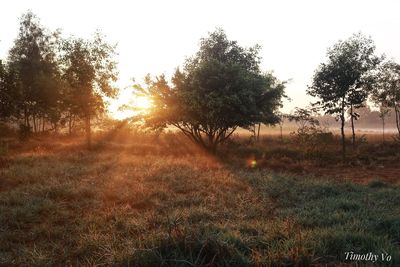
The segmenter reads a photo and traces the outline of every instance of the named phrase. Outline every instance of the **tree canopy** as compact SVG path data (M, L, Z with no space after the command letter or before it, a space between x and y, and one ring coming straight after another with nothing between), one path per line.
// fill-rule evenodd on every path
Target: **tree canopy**
M396 126L400 137L400 64L390 60L381 64L378 69L369 76L369 78L372 82L370 87L371 91L372 100L383 108L393 108L395 114Z
M10 111L6 115L15 119L23 118L23 124L30 129L32 121L35 132L40 125L37 125L39 117L43 119L53 117L59 99L60 79L60 74L56 57L58 41L58 32L50 32L40 24L39 20L33 13L29 12L21 17L19 33L15 41L14 45L10 50L5 73L4 81L7 85L2 99L13 98L13 105L9 105Z
M115 54L115 47L108 44L100 33L96 32L92 40L86 40L72 37L68 39L61 38L59 30L52 32L41 25L39 20L32 12L28 12L21 17L19 32L5 62L0 64L0 118L18 123L26 131L43 132L46 125L52 125L53 130L68 121L70 132L74 121L79 120L85 121L88 138L90 144L90 119L104 111L105 103L103 96L113 97L116 93L113 83L117 80L116 64L113 58Z
M85 121L85 129L87 136L88 147L91 144L90 133L91 118L104 111L105 104L103 96L114 97L116 93L116 89L113 85L117 78L116 63L113 59L115 52L114 47L106 43L100 33L96 33L93 40L88 40L72 38L64 41L63 48L64 52L63 59L64 70L63 71L63 76L65 83L63 94L63 105L67 112L68 120L75 118L80 118Z
M346 109L351 109L351 119L353 122L353 108L361 107L368 97L368 90L366 90L368 80L363 78L365 74L374 69L381 59L374 55L375 46L371 38L366 37L361 34L355 34L348 39L337 43L333 47L328 50L327 55L328 59L326 63L322 63L315 72L313 79L312 85L308 88L307 93L320 99L316 104L324 110L326 114L336 114L341 121L343 159L345 155L345 137L344 130Z
M281 100L284 95L284 83L279 81L272 73L261 72L260 67L259 46L248 48L240 47L236 41L228 40L225 31L218 29L206 38L201 39L199 51L192 57L187 59L182 70L177 69L170 84L163 75L157 77L153 80L149 75L146 79L147 88L138 88L153 100L154 108L146 118L147 124L153 127L175 126L193 141L214 152L219 144L225 141L239 127L247 128L257 123L273 124L278 122L279 118L276 113L281 104Z

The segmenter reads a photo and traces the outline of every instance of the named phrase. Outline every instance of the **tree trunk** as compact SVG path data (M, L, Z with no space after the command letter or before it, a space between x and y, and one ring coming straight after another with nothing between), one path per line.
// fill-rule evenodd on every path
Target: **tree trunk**
M85 119L85 126L86 136L87 146L89 150L91 147L91 128L90 115L87 115Z
M68 130L70 136L72 133L72 116L70 113L68 123Z
M341 121L341 128L342 146L342 160L344 164L345 162L346 156L346 152L345 135L344 129L345 123L345 118L344 101L344 97L342 100L342 109L340 117Z
M353 105L351 105L350 110L351 120L352 136L352 147L354 151L356 147L355 133L354 124L354 122L353 106Z
M216 154L217 150L218 143L216 142L214 142L211 147L211 152L214 156Z
M396 124L398 132L398 136L400 139L400 120L399 116L400 117L399 113L400 113L399 107L395 104L394 106L395 110L395 113L396 117L395 115L396 120Z
M208 143L206 149L212 153L212 154L216 154L217 149L218 141L214 135L215 134L210 133L208 134L207 135L208 139Z
M258 126L257 138L257 142L259 142L260 133L261 123L259 123Z
M36 116L34 112L33 114L33 122L34 130L35 134L37 131L36 120Z
M385 141L385 118L383 114L382 119L382 130L383 144Z
M25 123L26 127L30 130L30 120L29 115L27 110L25 108Z
M46 117L42 116L42 132L46 131L45 130L45 118Z

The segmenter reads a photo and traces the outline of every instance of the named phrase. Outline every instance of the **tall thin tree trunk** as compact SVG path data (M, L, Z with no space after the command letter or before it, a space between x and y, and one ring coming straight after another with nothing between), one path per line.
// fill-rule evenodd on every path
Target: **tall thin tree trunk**
M70 136L72 133L72 116L73 115L69 114L68 127L68 131Z
M33 120L34 132L36 133L37 132L36 117L35 113L33 113Z
M28 127L29 131L31 130L31 126L29 125L31 125L30 122L30 116L28 113L26 116L26 126Z
M342 99L342 111L340 116L341 122L341 128L342 146L342 160L344 164L345 162L346 156L346 152L345 135L344 129L345 123L345 117L344 100L344 96Z
M383 114L382 119L382 130L383 144L385 141L385 118Z
M261 122L260 124L259 122L258 126L257 139L257 143L259 141L260 133Z
M399 115L400 117L399 113L400 113L399 107L395 104L394 106L395 112L396 124L398 132L398 135L400 139L400 120Z
M42 119L42 132L46 131L45 130L45 118L43 114Z
M29 126L29 121L27 113L27 109L25 107L24 109L24 120L25 126L29 127L27 126Z
M354 151L356 147L355 133L354 124L354 122L353 106L353 105L351 105L350 110L351 120L352 136L352 147Z

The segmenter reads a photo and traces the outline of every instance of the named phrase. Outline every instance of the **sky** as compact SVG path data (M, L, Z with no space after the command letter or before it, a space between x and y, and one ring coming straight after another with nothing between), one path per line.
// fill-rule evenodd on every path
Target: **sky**
M339 40L348 38L354 33L361 32L375 40L378 55L382 53L400 63L400 1L392 0L361 1L355 0L291 1L287 0L273 1L230 1L204 0L200 1L180 0L158 1L154 0L140 1L81 1L14 0L1 2L0 11L0 58L7 58L7 53L18 33L19 17L29 9L40 18L42 25L52 30L60 28L65 37L72 35L89 39L96 29L100 29L110 43L117 43L119 78L118 84L121 89L133 85L132 78L140 83L146 74L158 75L163 73L168 76L190 56L198 50L199 40L218 27L223 28L230 40L237 40L241 46L252 46L257 44L261 45L262 70L271 71L281 80L289 80L286 92L292 101L285 101L283 111L288 112L295 107L306 107L313 99L306 95L307 85L311 84L313 74L318 65L326 60L326 50ZM119 104L129 100L126 92Z

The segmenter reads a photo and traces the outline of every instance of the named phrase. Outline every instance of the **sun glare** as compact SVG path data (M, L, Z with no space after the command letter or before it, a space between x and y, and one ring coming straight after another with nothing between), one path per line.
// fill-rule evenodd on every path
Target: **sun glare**
M151 106L151 102L149 98L143 96L139 96L138 98L137 96L135 100L136 104L137 105L135 105L137 109L145 111L149 109Z
M123 120L127 118L132 117L140 113L147 112L151 107L151 103L150 99L144 96L137 96L132 93L132 91L127 88L122 90L119 95L116 99L109 99L110 104L108 108L108 111L112 118L119 120Z

